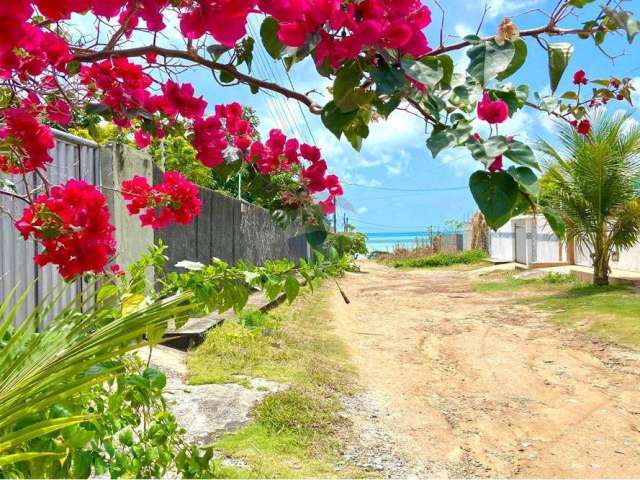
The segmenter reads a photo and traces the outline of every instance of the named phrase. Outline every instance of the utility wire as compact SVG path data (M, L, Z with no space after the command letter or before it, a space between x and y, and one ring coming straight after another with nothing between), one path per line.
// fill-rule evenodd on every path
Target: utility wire
M455 191L466 190L469 188L468 186L452 187L430 188L416 189L407 189L387 187L374 186L347 182L343 182L345 185L376 190L390 191L403 192L434 192Z

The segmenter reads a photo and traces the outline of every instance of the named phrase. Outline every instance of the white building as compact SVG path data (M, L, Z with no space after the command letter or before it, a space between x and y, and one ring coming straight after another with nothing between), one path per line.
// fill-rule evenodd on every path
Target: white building
M497 231L491 231L489 235L489 255L493 260L508 262L515 262L534 267L567 264L568 258L566 244L560 242L542 215L522 215L512 219Z
M591 259L586 248L559 241L543 215L522 215L512 219L497 231L491 231L489 235L489 255L492 260L508 262L516 262L534 268L561 265L577 265L587 267L592 267ZM610 268L635 272L640 272L640 242L632 248L614 253Z

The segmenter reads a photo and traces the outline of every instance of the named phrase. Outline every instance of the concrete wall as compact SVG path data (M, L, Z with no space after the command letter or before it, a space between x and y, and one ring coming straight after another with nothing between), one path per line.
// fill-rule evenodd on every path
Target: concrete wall
M287 258L294 260L301 258L309 259L309 248L304 236L297 234L296 229L292 227L284 230L275 224L267 210L208 189L200 188L200 196L203 203L202 212L191 225L173 225L168 228L155 231L155 241L161 239L168 247L167 252L169 268L173 270L173 265L183 260L196 261L207 264L215 257L232 264L242 260L261 265L268 260ZM160 182L163 174L157 167L154 171L154 183Z
M115 234L117 245L118 256L115 261L124 268L137 260L147 251L147 247L154 242L154 234L150 227L143 228L140 223L139 217L129 215L121 195L113 190L120 190L122 181L129 179L136 175L151 178L153 171L153 163L149 156L131 147L118 144L111 144L99 150L100 168L102 178L103 192L107 198L112 219L112 223L116 228Z
M531 218L530 221L532 227L531 246L531 259L530 263L558 263L567 261L567 254L565 244L560 242L543 215L538 215Z
M618 260L613 259L610 264L611 268L636 272L640 272L640 243L638 243L629 249L620 251L617 256ZM588 249L583 246L576 245L575 250L575 264L578 265L588 267L592 267L592 261Z
M531 264L542 263L542 264L563 262L567 261L566 247L561 244L546 220L543 216L522 216L514 218L496 232L490 231L490 245L489 249L491 258L504 261L515 261L515 224L524 225L526 233L526 263Z
M514 261L515 256L514 247L514 230L512 222L509 222L496 231L491 230L489 237L489 254L490 258L501 261L506 261L510 262Z

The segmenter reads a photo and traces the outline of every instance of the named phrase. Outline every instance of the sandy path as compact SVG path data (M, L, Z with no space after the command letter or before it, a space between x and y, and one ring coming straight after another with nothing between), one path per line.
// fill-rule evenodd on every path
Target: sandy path
M447 476L595 477L640 477L640 362L635 356L607 345L593 342L546 324L540 314L511 302L510 294L479 294L471 290L468 274L450 271L398 271L368 262L363 264L363 274L350 274L343 284L353 303L345 305L336 292L332 306L337 333L348 343L366 395L379 401L385 413L379 421L405 457L425 467L424 474Z

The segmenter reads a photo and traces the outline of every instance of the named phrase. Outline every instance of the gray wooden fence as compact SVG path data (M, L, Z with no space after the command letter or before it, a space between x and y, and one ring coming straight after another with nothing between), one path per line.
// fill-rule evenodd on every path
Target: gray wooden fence
M201 189L204 210L194 223L188 226L174 226L155 233L155 240L162 239L167 245L171 266L182 260L192 260L207 263L214 257L221 258L231 263L243 259L259 264L267 260L282 258L309 258L309 249L304 237L296 234L295 229L283 230L275 225L266 210L207 189ZM112 222L115 226L119 252L117 262L125 267L136 259L154 239L154 232L148 228L142 229L137 218L128 216L122 201L112 189L118 188L122 180L137 174L157 178L160 172L153 170L153 162L145 153L119 144L101 147L94 143L56 130L56 145L51 154L54 160L48 168L47 177L52 184L60 184L71 178L82 179L100 186L108 187L105 191L112 213ZM31 288L18 315L19 322L43 299L55 292L59 292L64 284L55 267L37 268L32 259L38 252L38 244L32 240L24 241L13 225L13 220L6 214L0 213L0 299L4 299L15 288L18 295ZM68 285L53 311L57 312L80 294L91 295L79 280ZM15 218L20 218L25 204L19 200L0 195L0 208ZM24 193L22 176L15 176L11 179L16 183L19 193ZM39 181L32 175L28 179L31 184L39 185Z
M76 297L81 288L81 281L75 282L62 289L63 284L54 266L38 268L31 258L38 253L38 244L32 240L24 241L14 227L12 219L5 213L0 215L0 298L4 299L15 287L18 295L22 294L27 288L31 290L18 316L21 320L41 300L56 292L61 292L61 297L53 311L53 315ZM101 185L101 179L98 161L98 144L61 132L55 131L56 145L51 154L54 160L47 170L47 178L53 184L63 183L71 178L83 179L94 184ZM19 218L25 205L22 201L0 195L0 206L14 217ZM12 180L21 194L25 192L24 182L22 176L13 176ZM28 180L31 185L42 185L42 183L34 174L30 174Z

